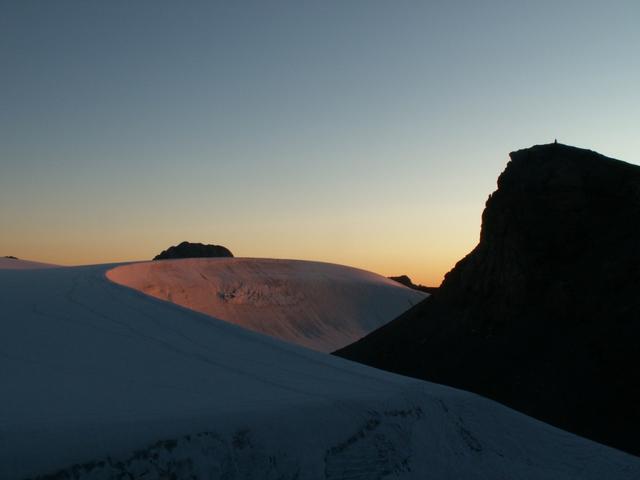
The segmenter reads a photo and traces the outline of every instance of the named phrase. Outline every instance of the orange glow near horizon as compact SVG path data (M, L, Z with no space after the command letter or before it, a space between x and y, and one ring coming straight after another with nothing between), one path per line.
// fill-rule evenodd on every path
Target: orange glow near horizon
M221 192L195 184L184 184L179 197L168 193L164 184L117 185L126 189L112 191L110 185L91 193L86 202L77 200L89 194L83 184L71 192L52 182L33 196L29 190L15 191L11 202L0 206L5 229L0 239L0 255L13 255L23 259L65 265L75 265L148 260L170 246L185 241L224 245L237 257L253 257L313 260L353 266L387 276L407 275L416 283L437 287L448 270L477 244L483 201L494 185L496 167L481 181L456 175L427 184L416 178L415 184L399 183L403 192L381 194L379 190L322 190L304 195L296 183L284 189L275 187L256 192L250 187L245 188L257 198L247 199L243 191ZM408 171L402 178L412 178Z
M5 236L0 243L0 255L13 255L23 259L51 263L68 266L150 260L161 251L184 240L197 242L221 244L229 248L238 257L284 258L327 262L352 266L387 276L407 275L416 283L432 286L438 286L447 272L476 245L477 235L458 241L426 236L411 239L411 235L378 235L366 244L351 238L331 241L327 238L320 238L300 232L296 235L288 234L281 239L277 236L259 235L255 232L252 241L246 238L217 235L198 235L194 232L182 235L148 238L133 235L129 239L124 233L105 237L81 238L73 239L69 237L52 235L44 242L37 236L31 236L28 241L9 241Z
M391 276L408 275L414 283L430 286L439 286L445 274L453 268L456 262L462 258L468 251L456 257L452 255L438 259L434 258L426 258L423 264L416 265L408 259L403 259L396 263L389 261L366 261L362 259L350 260L342 255L332 256L316 256L284 255L280 256L272 255L237 255L233 252L236 257L277 258L326 262L350 266L373 272L387 277ZM27 250L17 256L10 252L3 252L3 255L13 255L24 260L55 264L63 266L76 266L109 263L114 263L151 260L159 251L154 251L149 254L125 255L114 257L99 254L74 257L54 254L44 255L35 251L31 253Z

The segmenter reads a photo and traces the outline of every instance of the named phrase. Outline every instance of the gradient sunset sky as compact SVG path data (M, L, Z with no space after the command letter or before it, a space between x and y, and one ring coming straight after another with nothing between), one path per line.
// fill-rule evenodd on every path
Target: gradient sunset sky
M168 246L186 240L226 245L238 256L312 259L353 265L387 275L409 274L415 281L432 285L478 242L481 212L510 151L554 140L586 148L633 163L640 161L640 2L542 1L299 1L283 2L39 1L19 0L0 2L0 254L70 265L148 259Z

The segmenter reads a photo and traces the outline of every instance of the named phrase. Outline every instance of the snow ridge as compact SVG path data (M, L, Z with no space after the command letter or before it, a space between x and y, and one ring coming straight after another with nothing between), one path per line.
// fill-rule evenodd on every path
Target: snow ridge
M407 288L382 276L359 269L328 263L294 260L236 258L199 258L138 263L119 267L107 272L108 279L154 296L267 335L320 351L332 352L361 338L368 333L385 324L425 298L427 294Z

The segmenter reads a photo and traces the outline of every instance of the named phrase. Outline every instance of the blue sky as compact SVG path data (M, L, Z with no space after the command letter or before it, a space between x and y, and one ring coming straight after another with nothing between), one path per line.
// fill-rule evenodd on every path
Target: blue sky
M306 258L351 264L386 274L407 273L425 283L434 283L477 242L482 208L512 150L557 140L635 163L639 162L640 88L640 2L443 2L410 1L242 2L7 1L0 3L0 197L0 254L68 264L149 258L166 246L185 240L227 244L237 255Z

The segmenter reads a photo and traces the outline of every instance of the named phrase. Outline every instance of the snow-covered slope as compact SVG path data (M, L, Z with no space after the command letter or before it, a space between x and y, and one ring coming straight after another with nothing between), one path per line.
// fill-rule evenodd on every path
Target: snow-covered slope
M426 297L424 293L407 288L382 276L364 270L333 264L307 261L241 258L199 258L138 263L118 267L107 274L109 279L152 295L258 332L321 351L331 352L351 343L395 318Z
M0 257L0 269L12 269L17 270L34 269L51 268L58 267L58 265L31 261L25 260L9 257Z
M384 372L257 334L110 282L104 277L109 265L24 271L0 270L0 479L9 480L58 472L50 478L87 480L122 478L151 479L415 479L640 479L640 459L555 429L476 395Z

